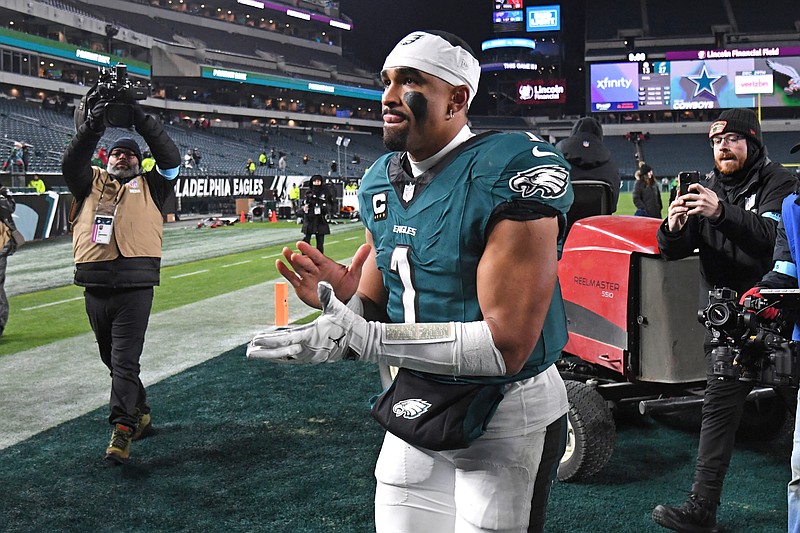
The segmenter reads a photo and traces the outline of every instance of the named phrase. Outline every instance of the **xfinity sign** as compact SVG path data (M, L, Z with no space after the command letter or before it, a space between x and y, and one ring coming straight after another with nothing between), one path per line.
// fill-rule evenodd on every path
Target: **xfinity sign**
M560 30L560 5L545 5L547 6L526 7L526 32L552 31L556 31Z
M627 89L631 87L632 81L631 79L623 77L616 79L610 79L606 76L605 78L596 80L596 87L601 90L605 90L611 88L620 88Z

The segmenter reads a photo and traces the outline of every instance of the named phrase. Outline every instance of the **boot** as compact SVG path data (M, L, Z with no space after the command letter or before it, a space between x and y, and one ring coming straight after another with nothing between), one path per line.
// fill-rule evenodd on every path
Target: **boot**
M152 423L152 418L150 413L143 413L137 408L136 412L137 418L137 423L133 434L130 440L135 441L146 437L156 433Z
M116 424L113 430L111 440L106 450L106 459L119 464L124 464L128 462L130 453L131 442L134 429L120 424Z
M656 506L652 513L652 519L660 525L669 529L683 533L716 533L718 529L716 523L716 510L719 502L711 500L692 492L684 504L679 507L673 507L662 505Z

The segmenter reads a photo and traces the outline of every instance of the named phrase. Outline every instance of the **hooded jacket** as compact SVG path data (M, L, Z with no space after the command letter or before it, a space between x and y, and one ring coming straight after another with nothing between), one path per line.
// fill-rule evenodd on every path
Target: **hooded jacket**
M768 159L766 147L762 147L748 161L740 179L735 181L721 174L716 168L706 176L707 180L706 187L712 189L718 196L722 210L721 216L715 221L696 215L690 216L686 225L678 232L669 232L668 220L664 220L657 233L657 240L662 258L666 260L677 260L691 255L695 249L699 249L701 281L699 299L700 307L707 307L709 289L716 287L730 287L740 295L755 285L771 268L777 228L783 199L795 190L797 180L785 167Z
M555 145L562 153L571 165L570 176L571 181L586 180L597 180L606 182L611 185L612 199L612 212L616 211L617 202L619 197L620 179L617 165L612 159L611 153L603 143L603 132L602 125L595 119L591 117L586 117L578 120L573 127L569 136Z

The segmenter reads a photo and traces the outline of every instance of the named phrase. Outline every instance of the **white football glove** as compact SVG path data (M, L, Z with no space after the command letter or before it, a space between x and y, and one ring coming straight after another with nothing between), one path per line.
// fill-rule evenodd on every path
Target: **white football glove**
M266 359L280 363L300 364L304 363L313 364L338 361L344 358L349 348L348 337L352 330L353 322L359 320L363 328L366 324L365 320L356 314L335 298L331 285L321 281L318 285L318 294L323 307L323 314L310 324L289 328L279 328L269 332L257 335L249 344L247 350L247 357Z
M408 368L426 372L455 375L502 376L507 372L504 359L494 344L490 330L485 321L436 323L386 324L366 320L354 311L360 305L346 306L335 297L331 285L321 281L317 286L323 314L312 323L302 326L277 330L256 336L248 346L247 356L285 363L308 363L337 362L351 353L353 359Z

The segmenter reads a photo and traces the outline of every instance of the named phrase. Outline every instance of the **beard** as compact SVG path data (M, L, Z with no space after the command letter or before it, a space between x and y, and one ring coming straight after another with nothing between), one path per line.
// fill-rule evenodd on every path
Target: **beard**
M717 157L716 162L717 167L721 173L727 175L731 175L743 169L745 162L736 157Z
M115 168L109 163L107 166L106 170L108 174L119 181L125 181L131 179L136 176L140 174L140 165L138 164L132 165L127 168Z
M386 148L391 151L405 151L406 149L408 137L408 128L406 128L401 131L392 130L388 131L384 128L383 141Z
M403 95L403 101L408 107L414 118L414 124L418 127L426 123L429 115L429 104L428 100L423 94L416 92L411 92ZM410 125L407 114L397 111L398 114L406 118L406 126L401 132L394 129L388 131L384 128L383 138L385 147L391 151L408 151L408 139L410 131Z

